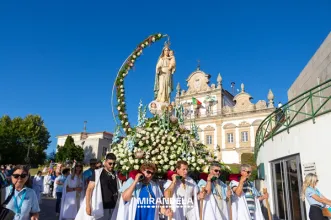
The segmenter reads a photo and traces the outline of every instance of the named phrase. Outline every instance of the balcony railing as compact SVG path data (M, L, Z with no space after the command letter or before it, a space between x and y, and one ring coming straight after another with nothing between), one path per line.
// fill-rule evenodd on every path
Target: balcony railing
M311 119L314 124L315 122L315 118L321 115L326 113L331 112L331 79L319 85L301 94L282 106L283 107L278 108L264 119L261 123L257 131L255 139L255 159L257 157L259 150L267 140L272 139L278 134L284 131L290 132L290 128Z

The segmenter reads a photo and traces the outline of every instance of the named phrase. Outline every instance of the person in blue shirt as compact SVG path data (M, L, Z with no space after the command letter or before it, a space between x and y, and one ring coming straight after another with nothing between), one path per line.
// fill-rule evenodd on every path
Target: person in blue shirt
M90 168L84 171L83 174L84 184L85 188L88 186L89 182L91 179L93 172L96 168L96 163L98 162L97 159L90 159Z
M11 176L12 184L6 188L6 198L11 197L11 198L6 207L14 212L15 216L13 220L39 220L39 214L40 210L38 200L36 194L34 190L26 186L29 178L29 171L28 166L18 165L13 169L13 173Z
M305 180L303 184L301 196L301 198L304 202L305 198L306 198L310 206L309 214L309 218L313 220L327 220L328 218L323 216L322 211L326 204L327 205L331 206L331 200L330 200L323 196L320 192L316 187L317 184L319 180L318 179L317 175L310 173L306 175Z
M55 180L56 185L57 183L56 192L56 206L55 211L56 209L56 216L59 216L61 203L63 188L64 183L65 183L67 177L70 173L70 169L69 168L65 168L62 172L62 175L58 176Z
M152 179L157 169L155 164L146 162L140 166L140 172L135 175L134 180L131 176L125 183L119 191L122 193L118 212L117 219L136 220L150 220L159 219L159 209L162 193L159 187Z

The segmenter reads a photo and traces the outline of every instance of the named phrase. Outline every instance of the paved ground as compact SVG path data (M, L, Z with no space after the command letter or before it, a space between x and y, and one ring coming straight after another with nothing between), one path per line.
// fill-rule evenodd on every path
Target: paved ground
M52 198L45 198L45 196L42 200L42 204L40 206L41 211L39 220L57 220L60 218L56 217L55 210L55 208L56 200Z

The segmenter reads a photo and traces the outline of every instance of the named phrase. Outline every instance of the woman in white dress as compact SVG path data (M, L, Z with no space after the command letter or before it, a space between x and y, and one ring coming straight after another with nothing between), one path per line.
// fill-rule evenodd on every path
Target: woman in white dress
M70 220L75 219L77 213L80 207L80 205L84 198L84 196L82 192L83 186L83 180L82 176L83 166L81 163L77 162L74 167L72 173L67 178L64 184L62 196L60 215L60 220Z
M48 196L49 194L50 196L50 190L51 180L51 176L49 171L44 177L43 183L44 187L43 194Z
M39 170L35 176L34 175L33 184L33 189L35 192L36 193L39 204L42 204L41 195L41 194L43 191L43 179L41 174L43 173L40 171Z

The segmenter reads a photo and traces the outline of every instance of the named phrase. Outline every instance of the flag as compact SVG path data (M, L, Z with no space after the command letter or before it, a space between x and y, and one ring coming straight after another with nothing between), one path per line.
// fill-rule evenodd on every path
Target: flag
M193 97L192 96L192 101L193 105L201 105L202 103L197 99Z

